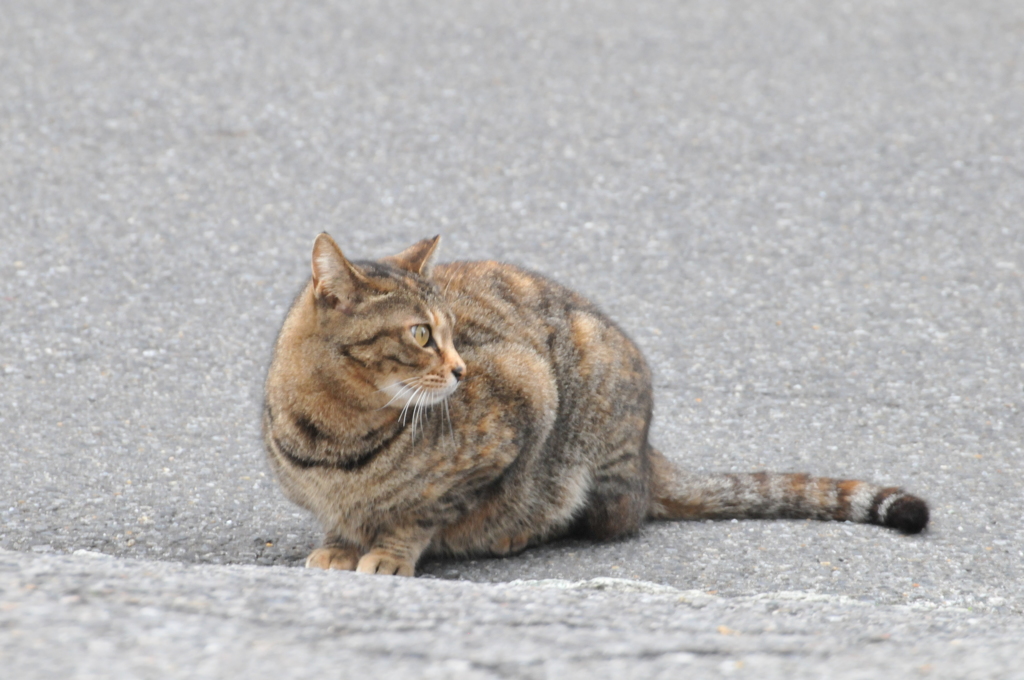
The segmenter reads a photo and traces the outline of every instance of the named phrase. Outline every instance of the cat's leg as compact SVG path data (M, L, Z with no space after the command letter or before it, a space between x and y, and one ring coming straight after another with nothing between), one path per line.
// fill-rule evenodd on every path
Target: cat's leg
M575 422L566 460L585 460L590 477L583 512L577 515L575 529L596 540L613 540L636 532L645 521L650 503L650 469L648 435L653 405L650 371L637 347L603 315L591 310L575 312L569 316L572 340L579 367L566 379L565 392L574 395Z
M591 491L584 514L578 521L575 528L586 536L596 540L613 540L630 535L638 531L645 519L650 505L650 495L647 485L639 481L620 478L612 478L596 482Z
M436 528L431 526L426 528L416 525L405 527L395 527L379 534L373 542L371 549L358 560L356 571L362 573L407 576L414 576L415 566L420 556L433 538Z
M556 379L550 361L532 349L509 342L466 347L462 354L473 373L462 394L470 390L472 396L462 400L458 392L453 399L452 421L463 424L459 471L467 481L440 500L457 514L442 521L432 550L446 555L488 554L502 556L521 552L529 545L552 535L552 525L565 529L584 495L573 490L586 484L570 483L556 462L542 463L558 410L559 398Z
M635 533L646 520L651 502L650 479L650 464L646 454L645 434L638 433L629 437L619 446L607 452L604 457L605 462L597 466L587 498L584 513L578 518L575 529L584 535L597 540L614 540Z
M312 551L306 559L305 566L309 568L344 570L355 570L362 551L354 544L337 535L328 533L323 546Z

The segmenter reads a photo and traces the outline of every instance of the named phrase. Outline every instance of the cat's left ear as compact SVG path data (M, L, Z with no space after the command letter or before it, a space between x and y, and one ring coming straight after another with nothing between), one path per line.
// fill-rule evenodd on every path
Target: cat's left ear
M418 275L428 278L440 243L440 234L434 237L422 240L396 255L383 258L381 261Z

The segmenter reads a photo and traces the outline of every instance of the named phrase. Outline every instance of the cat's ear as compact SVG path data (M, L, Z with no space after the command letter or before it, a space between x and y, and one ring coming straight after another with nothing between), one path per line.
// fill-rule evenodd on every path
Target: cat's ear
M332 307L341 307L348 310L360 296L361 291L371 290L375 287L358 268L347 260L333 239L324 231L316 237L312 251L312 278L314 294Z
M413 245L394 256L385 257L381 261L415 274L428 278L440 243L440 234L434 237L422 240Z

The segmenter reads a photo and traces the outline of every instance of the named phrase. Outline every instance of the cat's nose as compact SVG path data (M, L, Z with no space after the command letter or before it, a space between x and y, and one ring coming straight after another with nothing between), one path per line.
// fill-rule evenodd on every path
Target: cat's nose
M459 365L461 366L456 366L452 368L452 373L455 378L458 381L462 379L463 374L465 370L465 366Z

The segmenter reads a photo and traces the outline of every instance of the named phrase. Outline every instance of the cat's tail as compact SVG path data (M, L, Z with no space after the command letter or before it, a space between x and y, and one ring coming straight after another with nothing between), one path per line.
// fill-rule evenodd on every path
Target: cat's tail
M895 487L882 487L862 481L812 477L806 474L763 472L740 474L717 474L701 475L687 472L676 467L659 452L652 450L653 484L652 502L649 517L655 519L693 520L706 519L778 519L783 518L833 520L875 524L893 528L907 534L914 534L923 530L929 521L929 511L926 502Z

